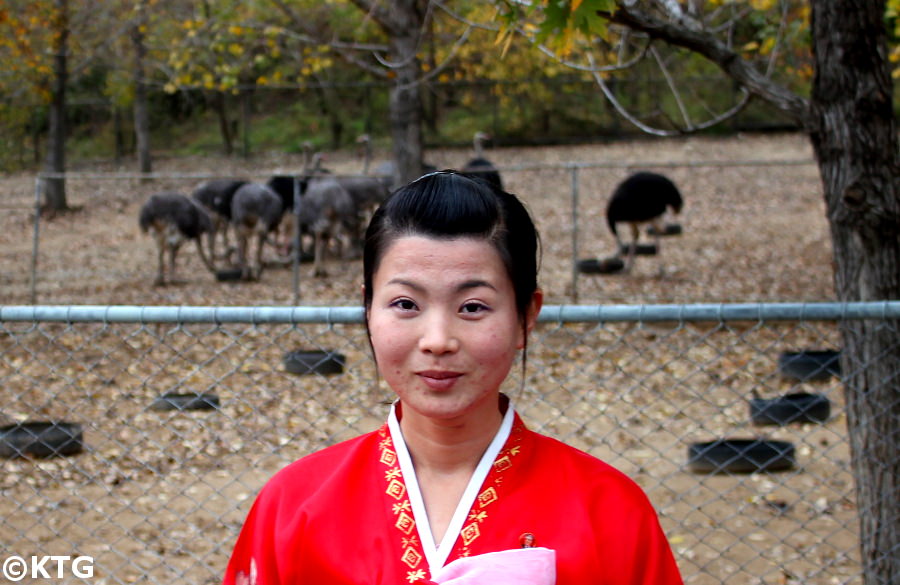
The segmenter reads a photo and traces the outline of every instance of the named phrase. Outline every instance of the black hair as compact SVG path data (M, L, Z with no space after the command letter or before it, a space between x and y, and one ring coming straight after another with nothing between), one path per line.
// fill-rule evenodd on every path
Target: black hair
M364 280L364 303L367 311L371 306L374 275L387 248L399 237L417 235L443 239L466 237L482 239L490 243L498 252L515 291L517 313L523 324L534 293L537 289L537 277L539 262L539 235L527 210L516 196L493 186L482 180L456 171L440 171L425 175L394 192L375 212L366 231L363 258Z

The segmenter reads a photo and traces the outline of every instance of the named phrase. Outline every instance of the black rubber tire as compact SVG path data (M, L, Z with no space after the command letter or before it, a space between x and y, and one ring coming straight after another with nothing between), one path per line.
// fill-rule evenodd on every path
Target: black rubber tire
M285 353L283 361L286 371L299 375L319 374L324 375L334 375L343 373L346 359L343 354L327 350L296 350Z
M669 223L664 225L662 233L658 235L664 237L671 236L680 235L684 232L681 224L675 223ZM651 225L647 228L647 234L652 236L656 235L656 231L655 226Z
M791 442L760 439L726 439L690 444L688 450L688 466L693 472L713 474L772 472L790 470L796 463L794 446Z
M815 381L825 381L832 377L841 377L840 359L840 352L835 350L804 350L793 352L782 352L778 359L778 368L781 375L786 378L795 379L802 382Z
M587 274L612 274L620 272L624 269L624 262L621 258L615 257L608 257L610 258L596 259L593 258L580 260L576 263L578 271Z
M214 410L218 409L220 404L219 398L216 394L208 393L178 393L170 392L156 398L150 407L153 410L165 411L172 410L184 411L187 410Z
M242 279L243 272L241 268L229 268L225 269L217 270L215 274L218 281L222 282L237 281Z
M787 425L793 423L824 423L830 418L830 401L823 394L793 393L772 399L755 398L750 400L750 416L753 423L757 425Z
M60 422L24 422L0 427L0 457L9 458L30 457L45 458L78 454L82 452L84 446L82 425L78 423Z
M652 243L638 243L635 250L635 255L656 255L658 252L656 244ZM627 243L620 246L620 254L624 255L628 254L633 244Z

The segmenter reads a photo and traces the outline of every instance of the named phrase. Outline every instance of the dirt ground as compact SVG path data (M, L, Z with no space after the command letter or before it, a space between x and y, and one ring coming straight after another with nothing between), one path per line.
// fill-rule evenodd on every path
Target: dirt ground
M2 462L0 513L14 534L3 545L16 554L92 554L102 566L92 583L141 582L216 583L253 494L272 471L314 448L371 429L382 422L390 392L377 385L359 327L267 328L84 326L10 326L0 341L0 414L17 420L29 415L74 415L89 422L90 452L66 460ZM833 400L833 418L826 424L762 430L749 428L744 411L747 395L785 393L798 388L774 375L772 352L785 345L836 344L835 332L825 325L747 327L698 324L673 328L667 325L541 326L530 346L528 379L520 391L516 375L509 389L528 424L606 459L639 480L655 503L688 584L859 584L853 502L839 386L835 380L815 387ZM821 187L806 138L793 135L641 141L552 148L495 148L488 155L501 169L507 189L521 195L534 215L544 241L541 281L548 304L833 301L830 245ZM153 242L137 229L137 210L150 193L169 189L187 193L206 175L240 175L262 180L275 172L300 168L299 157L270 155L249 160L169 159L155 161L160 178L143 183L104 163L80 164L68 182L70 204L79 210L40 222L35 289L38 304L228 305L291 305L295 300L294 275L289 268L269 268L258 283L218 283L203 268L193 248L182 250L179 284L153 287L156 257ZM573 274L573 259L609 256L615 248L604 219L605 203L616 184L637 168L664 171L684 194L683 235L664 239L658 257L640 257L630 275L594 276ZM684 471L684 440L735 433L796 440L801 469L791 473L701 477ZM0 304L27 304L31 298L33 175L0 177ZM357 305L361 278L359 261L330 259L328 278L313 279L306 263L299 274L300 305ZM337 347L347 354L347 376L327 380L288 378L276 366L287 341L299 337L321 347ZM145 407L162 389L215 387L224 403L216 413L162 414ZM461 149L429 151L428 160L439 166L460 167L471 153ZM349 153L330 153L326 166L338 173L359 173L361 163Z

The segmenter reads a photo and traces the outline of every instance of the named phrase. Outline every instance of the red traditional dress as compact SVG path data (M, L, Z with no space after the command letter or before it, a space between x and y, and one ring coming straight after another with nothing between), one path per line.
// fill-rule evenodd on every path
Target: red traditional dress
M641 488L622 473L590 455L528 429L509 406L498 434L482 459L440 544L434 543L412 465L394 410L383 428L304 457L278 472L261 491L245 522L226 571L224 585L405 585L423 583L495 585L502 583L532 583L566 585L680 585L682 581L655 512ZM534 576L526 582L516 572Z

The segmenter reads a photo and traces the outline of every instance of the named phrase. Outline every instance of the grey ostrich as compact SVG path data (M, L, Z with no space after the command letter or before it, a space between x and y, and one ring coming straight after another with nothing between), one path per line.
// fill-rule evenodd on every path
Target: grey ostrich
M182 244L188 240L194 240L203 263L211 273L215 270L203 248L201 235L212 231L212 222L206 210L196 201L180 193L165 192L152 195L141 207L139 215L139 226L144 233L152 232L157 245L158 255L158 264L155 285L162 285L175 282L175 271L177 254ZM168 251L168 267L165 263Z
M246 280L259 280L263 269L263 249L269 235L277 229L282 219L283 207L281 198L267 185L256 183L247 183L238 188L232 199L232 223L235 229L238 246L238 265L242 271L242 278ZM250 260L249 250L251 242L255 242L254 262Z

